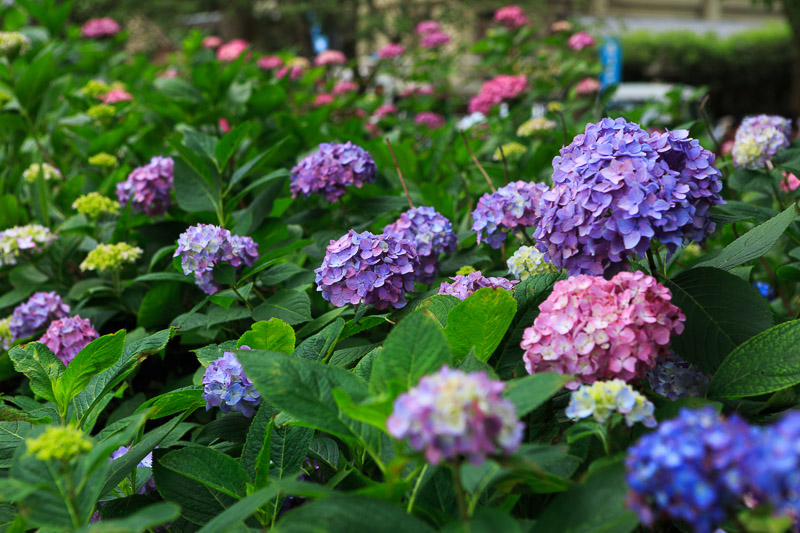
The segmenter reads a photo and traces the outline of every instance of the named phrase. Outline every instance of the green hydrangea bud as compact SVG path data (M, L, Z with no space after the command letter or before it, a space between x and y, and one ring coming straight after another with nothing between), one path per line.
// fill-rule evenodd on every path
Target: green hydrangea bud
M97 79L93 79L88 82L84 87L80 89L80 93L88 97L92 98L96 98L103 94L107 93L111 88L106 82Z
M462 267L456 271L456 275L461 275L466 276L470 274L471 273L476 272L476 269L472 266L468 265Z
M0 55L7 56L23 55L31 48L31 42L29 38L21 33L17 32L0 32Z
M496 161L501 161L504 154L507 159L516 159L520 157L528 151L527 147L517 142L512 142L507 144L502 145L502 150L503 154L502 155L499 147L495 152L492 158Z
M45 163L40 164L38 163L33 163L23 173L23 179L28 182L35 182L40 175L47 181L61 178L61 172L56 168L49 164Z
M104 215L115 215L119 213L119 203L116 201L104 196L97 192L91 192L77 198L72 206L78 213L86 215L94 220Z
M556 271L555 266L545 261L542 253L533 246L521 246L507 261L507 265L511 274L518 280L524 280L531 276L536 274Z
M11 317L10 316L0 320L0 352L8 350L11 345L13 341L13 336L10 330L10 321Z
M80 268L83 271L92 270L97 270L101 272L118 269L125 263L130 263L134 262L140 257L143 252L140 248L132 246L124 242L113 244L100 244L88 254L85 260L81 263Z
M117 158L113 155L103 152L94 155L89 158L88 161L91 165L102 167L112 167L116 166L118 162Z
M65 427L57 426L50 426L40 436L26 440L26 446L29 454L34 456L38 459L44 461L53 459L63 461L68 461L82 454L87 453L92 450L92 443L81 430L70 426Z
M516 133L520 137L528 137L537 133L549 131L556 127L556 123L553 121L544 117L538 117L530 119L519 126Z
M87 114L92 118L96 120L99 120L103 118L109 118L115 116L116 110L114 106L106 104L98 104L91 107L87 110Z

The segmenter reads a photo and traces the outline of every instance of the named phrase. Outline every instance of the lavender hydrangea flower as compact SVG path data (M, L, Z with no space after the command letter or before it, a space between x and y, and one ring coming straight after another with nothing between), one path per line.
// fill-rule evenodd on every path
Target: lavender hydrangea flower
M678 357L675 353L671 352L668 356L656 359L656 366L647 372L647 377L652 390L670 400L676 400L691 397L703 397L711 380L711 376L702 372Z
M218 406L223 414L232 411L238 411L248 418L253 416L255 407L261 403L261 396L244 372L240 363L232 352L224 352L223 356L215 360L207 367L202 380L204 387L203 396L207 403L206 411ZM250 349L246 345L239 349Z
M197 285L207 294L215 294L221 287L213 281L213 268L221 262L226 262L237 269L242 265L251 266L258 258L257 245L251 237L232 235L230 231L221 227L208 224L199 224L190 227L180 235L174 257L181 256L181 263L184 274L194 274Z
M375 235L367 231L360 233L351 230L336 241L331 240L326 249L326 254L321 266L315 270L317 290L321 292L324 299L337 307L343 307L349 303L354 305L362 303L372 305L377 309L387 309L390 304L395 308L403 308L406 304L405 291L412 291L420 269L420 261L415 247L410 241L397 239L393 236L385 234Z
M453 231L450 220L439 213L432 207L415 207L402 214L398 220L384 228L384 233L398 240L407 240L413 243L416 248L420 261L419 283L431 284L438 275L439 267L439 257L441 253L453 253L458 245L458 239Z
M591 124L554 158L553 188L543 194L539 207L541 215L533 222L538 249L545 254L545 259L572 275L613 273L623 268L629 256L636 254L643 256L653 238L665 244L670 254L685 243L702 240L715 230L708 211L712 206L724 203L719 193L721 189L720 172L714 165L714 154L704 149L684 129L650 135L636 124L607 118L595 124Z
M38 224L31 224L23 226L17 226L1 231L0 232L0 266L7 265L15 265L19 256L24 253L29 254L36 254L40 253L53 244L57 238L49 229Z
M28 337L52 321L69 315L70 308L55 291L50 292L36 292L25 302L15 308L9 322L9 326L13 339L16 340Z
M465 299L479 289L487 287L501 288L511 291L520 280L510 280L500 277L486 277L482 275L481 271L474 271L466 275L460 274L450 278L453 282L452 283L442 282L439 289L438 294L455 296L461 300Z
M547 186L539 183L530 183L522 181L516 181L498 189L496 192L484 194L479 200L476 208L472 214L474 221L472 228L477 234L477 240L479 244L485 239L493 249L498 249L506 239L508 233L533 225L541 197L547 190Z
M444 460L466 457L475 464L483 463L487 455L506 454L515 451L521 442L524 425L518 418L513 404L501 394L505 387L505 382L493 380L484 372L467 373L443 366L438 372L421 378L418 385L395 399L392 413L387 422L388 432L397 439L407 439L411 448L417 451L423 451L427 461L434 465Z
M174 186L173 173L174 163L171 157L156 157L152 158L147 165L134 169L128 176L126 180L117 184L116 193L120 203L124 206L130 201L134 211L142 212L150 216L156 216L164 214L170 205L170 194Z
M155 480L151 474L141 486L139 493L142 494L156 490ZM130 451L130 446L123 445L113 452L108 460L112 461L116 460L123 456ZM152 452L150 452L138 463L137 467L142 468L152 469L153 460L152 456ZM140 479L137 475L137 481Z
M312 194L323 194L326 200L334 202L344 195L348 186L354 186L358 188L375 180L377 173L377 167L369 153L362 148L348 141L342 144L332 143L321 143L317 151L303 159L292 169L290 189L293 197L297 197L301 192L306 198Z
M675 419L662 422L655 432L645 435L629 450L626 462L627 472L626 479L630 488L629 502L643 524L651 526L659 519L671 519L688 523L697 533L709 533L724 521L728 513L737 507L746 488L745 464L752 461L752 444L757 431L735 415L725 421L710 406L700 410L683 409Z
M752 494L759 503L769 503L774 511L790 517L796 524L800 514L800 412L795 411L786 414L775 424L761 430L748 464L747 476Z
M45 333L37 342L44 344L67 366L79 352L92 341L99 337L99 335L89 320L76 315L72 317L66 317L51 322Z
M791 124L790 120L780 116L758 115L745 118L737 129L731 154L733 158L734 166L752 169L763 167L776 153L789 145L791 134Z

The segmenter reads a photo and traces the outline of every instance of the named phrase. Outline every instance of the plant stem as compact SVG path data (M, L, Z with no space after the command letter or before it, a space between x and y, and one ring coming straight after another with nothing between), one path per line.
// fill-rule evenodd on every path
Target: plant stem
M417 495L419 488L420 490L422 480L426 473L429 465L426 463L419 474L416 481L410 498L407 507L407 514L412 514L413 508Z
M520 233L528 243L531 247L535 245L535 243L522 226L518 227Z
M705 111L705 107L711 95L707 93L701 102L699 109L700 114L704 120L706 127L707 131L713 142L716 148L716 153L721 153L721 146L713 133L713 129L711 125L709 117Z
M465 493L460 475L460 462L456 461L450 465L453 476L453 483L459 510L461 520L466 523L469 520L468 509L466 504Z
M408 201L410 208L413 209L413 204L399 165L395 152L392 145L388 137L385 139L390 151L400 180L406 197Z
M248 310L252 312L253 308L249 302L241 295L237 288L233 285L231 285L231 287L233 291L237 296L245 305L248 309Z
M650 248L649 247L646 251L646 255L651 272L651 275L654 276L658 275L658 270L656 267L652 252Z
M498 147L500 148L499 149L502 160L503 165L504 173L505 184L507 185L509 181L509 178L507 162L502 145Z
M496 188L488 175L473 152L470 147L466 135L462 130L461 135L464 143L473 161L484 177L491 188L492 192L496 192Z

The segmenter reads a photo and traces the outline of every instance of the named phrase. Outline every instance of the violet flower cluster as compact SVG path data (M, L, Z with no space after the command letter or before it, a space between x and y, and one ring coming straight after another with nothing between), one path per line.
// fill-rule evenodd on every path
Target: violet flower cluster
M786 414L775 424L761 429L748 461L746 472L750 493L758 503L769 505L775 513L790 517L795 525L800 518L800 412L794 411Z
M143 484L137 474L137 485L142 485L138 492L142 494L156 490L156 485L152 473ZM123 445L113 452L108 460L113 461L118 459L126 454L130 451L130 446ZM138 468L143 468L152 469L153 462L152 453L150 451L137 465Z
M724 203L719 193L722 187L720 171L714 166L714 154L704 149L683 130L649 134L636 124L607 118L595 124L591 124L554 158L553 188L543 194L538 207L541 215L533 222L538 249L544 253L546 260L572 274L586 273L597 275L622 269L630 255L644 255L653 238L665 245L670 253L689 241L700 241L713 232L715 225L711 220L709 211L712 206Z
M763 167L776 153L789 145L791 134L791 123L789 119L780 116L770 115L747 116L737 129L731 154L732 154L734 166L754 169Z
M258 245L251 237L234 235L228 230L211 224L199 224L190 227L179 237L174 257L181 256L181 264L184 274L193 274L197 285L207 294L215 294L221 287L213 281L213 268L224 261L237 269L242 265L251 266L258 258Z
M435 466L443 460L453 460L465 457L475 464L481 464L487 456L511 453L519 447L525 425L518 418L513 404L501 394L506 386L504 382L490 379L485 372L468 373L443 366L437 373L422 377L416 387L401 395L395 400L392 414L387 420L387 430L396 439L406 439L413 450L423 452L427 461Z
M527 89L527 78L523 75L499 75L485 82L482 86L479 92L475 97L471 98L468 107L469 113L479 112L485 115L489 114L492 108L498 105L504 101L516 98Z
M655 366L647 372L647 378L653 391L670 400L675 400L692 397L704 397L712 376L699 370L689 363L684 361L673 352L671 352L665 356L658 359Z
M37 342L44 344L67 366L77 354L92 341L97 339L99 335L89 320L76 315L77 316L61 318L50 323L45 333Z
M17 226L1 231L0 232L0 266L7 265L15 265L19 256L23 254L32 255L38 254L42 252L55 242L58 237L47 228L38 224L29 224L24 226Z
M521 347L525 352L523 356L528 373L553 372L576 376L566 387L574 390L581 383L590 384L595 381L619 378L625 381L643 377L647 371L655 365L657 359L668 354L671 337L683 331L685 315L671 301L671 292L652 277L640 272L621 272L609 280L598 277L582 275L556 282L552 292L540 306L540 312L533 324L524 331Z
M317 151L303 159L291 171L291 188L292 197L297 197L301 192L306 198L312 194L323 194L326 200L334 202L344 195L348 186L354 186L358 188L375 180L377 173L377 167L369 153L362 148L349 142L341 144L331 143L321 143Z
M261 396L247 376L238 360L232 352L224 352L223 356L212 362L206 369L202 381L204 387L203 396L207 403L205 410L209 410L213 407L219 407L222 413L227 413L231 411L237 411L249 418L253 416L255 407L261 403ZM246 346L241 346L240 349L251 349Z
M69 316L70 308L54 290L50 292L36 292L26 301L17 306L10 317L9 327L13 340L23 339L32 335L54 320Z
M164 214L170 205L170 194L174 187L173 173L174 163L171 157L156 157L152 158L147 165L134 169L128 176L126 180L117 184L116 193L120 203L125 207L130 200L133 211L145 213L149 216L156 216Z
M360 233L351 230L336 241L330 240L322 265L315 270L317 290L321 292L324 299L337 307L343 307L349 303L355 305L362 303L372 305L377 309L386 309L390 305L395 308L403 308L406 304L405 291L412 291L420 269L420 261L415 246L409 241L387 234L375 235L367 231Z
M423 206L410 209L402 214L398 220L384 228L384 234L399 240L408 240L415 246L420 262L418 282L426 284L432 283L439 274L439 256L443 253L451 253L456 250L458 243L457 237L453 231L450 220L439 213L432 207Z
M477 241L480 245L482 240L486 240L492 248L498 249L507 238L507 234L513 231L524 231L524 228L533 225L539 214L538 208L541 198L548 190L546 185L539 183L516 181L504 186L491 193L486 193L480 198L476 207L472 214L474 222L472 228L477 234Z
M510 280L500 277L486 277L482 275L481 271L473 271L465 275L458 273L455 277L451 277L452 283L442 282L439 289L438 294L449 295L464 300L478 290L485 287L499 288L511 291L519 281L517 280Z

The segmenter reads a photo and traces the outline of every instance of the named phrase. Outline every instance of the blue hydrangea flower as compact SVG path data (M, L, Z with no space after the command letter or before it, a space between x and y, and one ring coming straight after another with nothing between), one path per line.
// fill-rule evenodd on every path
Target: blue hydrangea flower
M362 148L349 142L341 144L331 143L321 143L317 151L303 159L292 169L290 190L293 198L302 193L306 198L312 194L322 194L329 202L334 202L344 195L348 186L360 187L375 180L377 173L377 167L369 153Z
M156 483L151 473L146 481L141 486L139 493L143 494L147 492L151 492L156 490ZM130 451L130 446L123 445L113 452L108 460L113 461L120 458ZM152 456L152 452L150 452L138 463L137 468L143 468L152 469L153 460ZM137 484L139 486L140 478L137 474ZM145 471L149 473L151 471Z
M546 260L574 275L583 273L594 275L611 274L623 268L630 255L643 256L653 238L665 244L670 254L689 241L701 241L715 229L708 210L713 206L724 203L719 193L721 189L721 173L714 165L714 154L700 146L697 140L689 138L686 129L651 135L636 124L607 118L595 124L591 124L554 158L553 188L543 194L539 207L541 215L534 223L538 249L544 253Z
M15 308L9 322L9 327L13 340L25 338L30 336L47 325L54 320L69 316L70 308L54 290L50 292L36 292L26 301Z
M704 397L712 376L697 369L692 365L684 361L673 352L667 356L656 359L656 366L647 372L647 377L652 390L670 400L676 400L691 397Z
M223 356L215 360L207 367L202 380L204 386L203 395L207 403L206 411L218 406L223 413L227 413L231 411L238 411L248 418L252 417L254 413L254 407L261 403L261 396L246 375L240 363L232 352L224 352ZM246 345L239 349L250 349Z
M752 462L753 441L759 432L736 416L724 419L710 407L698 410L682 409L676 419L662 422L656 431L643 436L629 451L626 460L626 479L630 489L629 503L643 524L651 527L658 520L667 519L685 522L697 533L710 533L726 519L727 515L739 506L747 486L747 479L744 471L746 463Z
M494 192L485 194L480 198L476 207L472 214L474 222L472 228L477 234L477 241L479 245L484 239L493 249L499 249L509 233L515 231L524 231L525 228L533 225L537 215L540 199L547 188L545 184L516 181L498 189Z
M759 292L762 296L767 299L771 299L775 297L775 292L771 286L768 282L761 281L757 281L752 284Z
M216 265L222 262L226 262L237 268L242 265L251 266L258 258L257 245L251 237L233 235L226 229L217 226L206 224L198 224L187 229L178 239L178 245L173 257L181 256L181 263L184 274L194 274L197 285L207 294L213 294L221 289L213 280L213 270Z
M421 263L418 282L429 284L433 282L438 275L440 254L454 252L458 244L458 239L454 232L450 221L431 207L417 207L409 210L401 215L397 221L385 227L384 233L399 240L409 240L416 248Z
M439 289L438 294L451 295L463 300L479 289L487 287L492 287L505 289L511 291L515 285L520 282L517 280L510 280L500 277L486 277L482 275L481 271L473 271L466 275L458 274L454 277L451 277L452 283L442 282Z
M573 420L578 420L592 416L598 423L604 424L613 413L617 412L623 415L626 423L631 428L637 421L648 427L655 427L654 406L650 401L622 380L615 379L607 381L597 381L590 385L584 385L571 394L570 402L566 410L566 416Z
M791 124L790 120L780 116L758 115L745 118L737 130L732 151L734 166L752 169L763 167L776 153L789 145L791 134Z
M774 425L762 429L748 464L748 475L750 487L757 502L769 504L777 512L791 517L796 523L800 515L800 412L795 411L786 414Z
M391 305L396 308L402 308L406 303L405 291L413 291L420 267L419 260L416 249L410 241L398 239L388 234L375 235L369 232L358 233L352 230L326 247L326 254L321 266L315 270L317 290L321 292L324 299L337 307L343 307L349 303L354 305L362 303L372 305L378 309L386 309Z

